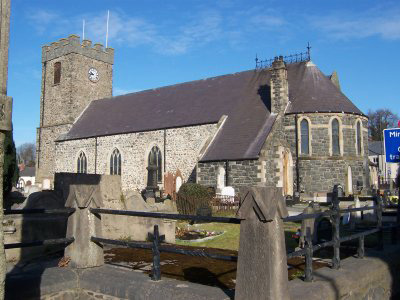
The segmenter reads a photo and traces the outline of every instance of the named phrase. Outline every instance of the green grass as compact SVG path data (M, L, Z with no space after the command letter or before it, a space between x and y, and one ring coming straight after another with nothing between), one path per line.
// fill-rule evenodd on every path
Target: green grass
M212 231L224 231L225 233L212 239L201 242L195 242L177 241L176 243L180 245L196 246L201 247L214 248L234 250L237 251L239 247L239 243L240 225L236 224L212 223L207 223L194 225L190 225L186 222L178 222L177 227L203 230ZM290 222L286 222L284 225L285 231L286 245L288 249L294 249L297 245L292 237L292 236L300 226L300 224Z

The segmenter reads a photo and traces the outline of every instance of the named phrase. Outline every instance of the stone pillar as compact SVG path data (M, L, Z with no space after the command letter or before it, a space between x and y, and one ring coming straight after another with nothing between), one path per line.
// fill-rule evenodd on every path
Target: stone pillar
M4 299L4 288L6 269L5 253L4 248L3 218L3 179L4 157L4 147L5 133L11 130L11 122L12 98L7 96L8 65L9 32L10 24L10 0L1 0L0 3L0 299Z
M276 57L272 65L270 85L271 87L271 113L278 113L283 112L289 100L288 95L289 92L288 89L287 70L282 56Z
M66 203L66 207L71 207L77 210L68 218L67 237L74 237L75 241L68 246L65 250L65 256L71 258L71 267L82 268L86 268L100 266L104 264L104 260L103 245L91 241L91 237L102 237L101 216L90 212L90 208L99 208L103 206L102 196L101 196L99 185L72 184L69 188L69 194Z
M288 286L288 281L287 262L284 231L282 218L287 217L288 214L282 194L281 188L253 187L248 189L242 194L241 201L241 206L238 212L238 216L241 220L240 229L239 255L238 260L236 284L235 299L268 299L272 300L279 299L289 299Z

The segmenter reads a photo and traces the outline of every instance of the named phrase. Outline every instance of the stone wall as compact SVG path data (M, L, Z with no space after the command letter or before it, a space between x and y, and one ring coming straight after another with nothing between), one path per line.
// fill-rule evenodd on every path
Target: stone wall
M160 130L137 133L124 134L79 140L61 141L56 144L56 154L58 158L56 164L56 172L76 172L77 164L77 158L81 150L84 152L87 158L87 170L89 174L110 174L110 155L116 147L121 152L122 169L121 176L122 188L124 191L129 190L144 189L147 183L147 166L148 154L153 146L157 146L161 150L163 161L162 172L174 172L179 168L185 182L189 180L195 181L196 173L196 166L199 154L202 148L209 138L215 134L217 128L217 124L202 125L172 129Z
M310 155L299 155L299 165L300 189L306 193L305 198L311 199L314 193L323 192L330 192L335 184L342 184L347 191L347 179L348 167L351 168L352 176L353 192L358 181L363 183L364 187L364 191L369 188L368 172L365 168L368 152L368 131L367 118L361 116L348 114L318 113L298 114L298 125L303 117L308 119L310 126ZM286 144L290 150L294 161L293 170L294 177L296 175L295 165L296 163L296 154L295 115L286 115L283 120ZM333 117L338 118L341 130L339 136L341 153L338 155L332 155L331 144L331 130L330 123ZM357 154L356 135L356 123L359 119L362 124L362 154Z
M71 127L71 125L67 124L66 125L52 126L51 127L39 128L37 130L37 137L36 144L37 148L36 165L36 182L41 182L45 178L52 178L54 174L55 156L55 140L62 134L68 131Z
M248 186L253 186L258 184L261 182L260 173L260 162L256 160L244 160L242 161L229 161L228 170L228 181L230 186L237 188ZM217 176L219 167L225 167L225 162L205 162L201 163L198 163L197 174L197 183L210 187L217 188Z

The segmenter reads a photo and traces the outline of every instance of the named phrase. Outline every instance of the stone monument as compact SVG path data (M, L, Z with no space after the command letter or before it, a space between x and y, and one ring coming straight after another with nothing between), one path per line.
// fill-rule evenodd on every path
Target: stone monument
M102 245L96 243L91 241L91 236L102 237L101 215L90 213L90 208L99 208L103 206L102 196L98 185L94 182L84 182L84 184L71 184L69 187L69 194L65 206L77 209L68 219L67 233L67 237L74 237L75 241L66 247L65 252L65 257L69 257L71 260L71 266L78 268L84 268L100 266L104 264L104 255ZM90 177L87 181L93 181Z
M288 215L281 188L253 187L244 191L241 198L241 206L238 212L238 216L241 220L240 229L239 255L238 260L235 299L289 299L287 262L284 231L282 218L287 217Z

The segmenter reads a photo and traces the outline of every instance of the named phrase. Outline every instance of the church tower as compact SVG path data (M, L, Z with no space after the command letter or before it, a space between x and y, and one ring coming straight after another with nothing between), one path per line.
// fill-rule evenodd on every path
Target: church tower
M104 49L101 44L95 44L92 48L91 41L83 40L81 45L79 36L72 35L42 47L42 75L40 109L40 126L37 131L36 147L37 151L36 166L36 182L41 183L45 178L53 181L55 162L55 141L61 135L67 133L76 119L92 100L112 97L112 69L115 51L111 48Z

